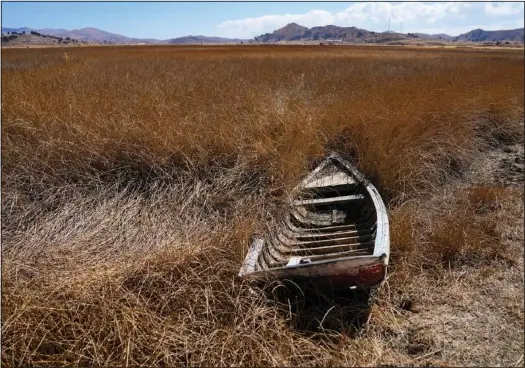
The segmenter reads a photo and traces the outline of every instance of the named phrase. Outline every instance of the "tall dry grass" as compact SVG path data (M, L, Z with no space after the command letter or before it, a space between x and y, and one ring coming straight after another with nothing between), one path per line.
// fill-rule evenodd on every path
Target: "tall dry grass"
M403 308L404 293L416 287L417 275L439 274L453 267L504 258L497 229L486 225L496 221L493 212L477 208L495 196L477 190L450 203L448 216L421 205L444 184L461 177L472 161L490 147L522 140L523 100L523 53L513 51L433 49L270 47L241 47L113 47L67 49L67 57L62 49L2 50L2 236L3 240L2 361L7 365L237 365L351 365L410 362L420 352L418 338L391 339L396 312ZM323 328L336 310L319 317L318 332L306 334L297 329L295 312L261 294L254 294L236 275L252 232L264 230L265 224L280 214L292 186L320 159L333 149L352 161L376 184L391 210L393 264L389 290L373 308L374 319L364 331L353 332L351 321L334 317L341 326L336 332ZM458 244L455 234L468 223L467 232Z

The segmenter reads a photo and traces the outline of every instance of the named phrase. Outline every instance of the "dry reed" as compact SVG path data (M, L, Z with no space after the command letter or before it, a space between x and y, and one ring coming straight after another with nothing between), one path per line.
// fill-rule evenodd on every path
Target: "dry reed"
M45 365L163 366L180 365L344 365L417 364L434 359L434 342L426 336L399 328L399 315L410 308L407 295L424 295L430 284L418 285L418 281L442 278L444 273L466 265L473 267L504 258L505 251L497 225L498 208L492 203L510 200L495 189L475 189L468 194L455 196L449 206L433 210L424 204L445 184L460 178L473 161L490 148L522 140L523 100L523 53L510 50L490 51L372 47L93 47L62 49L2 50L2 236L3 240L2 301L2 362L8 366ZM328 305L317 332L306 334L297 328L295 312L261 294L254 294L236 275L251 233L264 228L266 222L278 215L297 179L331 150L353 161L375 183L388 203L392 225L392 274L374 309L367 329L355 331ZM330 319L341 328L328 329Z

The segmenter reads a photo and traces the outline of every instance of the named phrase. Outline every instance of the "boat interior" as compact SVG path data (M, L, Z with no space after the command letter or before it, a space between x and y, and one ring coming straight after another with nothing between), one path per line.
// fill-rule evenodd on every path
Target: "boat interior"
M321 168L299 186L297 195L292 204L290 211L285 217L269 234L264 240L264 244L255 264L255 271L337 259L345 257L373 255L374 250L377 220L374 204L364 184L355 177L341 164L336 161Z

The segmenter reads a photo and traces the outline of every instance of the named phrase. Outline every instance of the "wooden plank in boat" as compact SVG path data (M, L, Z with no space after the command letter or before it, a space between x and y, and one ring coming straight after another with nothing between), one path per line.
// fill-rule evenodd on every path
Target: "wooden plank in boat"
M354 195L348 195L329 198L320 198L310 199L296 200L292 203L296 206L319 205L330 205L343 204L351 202L360 200L364 200L366 198L361 194Z
M306 248L319 247L338 244L358 244L360 240L364 239L373 238L376 234L359 235L351 237L334 238L330 238L321 240L305 241L291 241L283 244L284 246L302 248Z
M343 172L337 172L333 174L318 175L322 177L310 181L306 184L304 186L305 189L311 189L323 187L337 187L349 185L352 185L356 183L354 179L347 174Z

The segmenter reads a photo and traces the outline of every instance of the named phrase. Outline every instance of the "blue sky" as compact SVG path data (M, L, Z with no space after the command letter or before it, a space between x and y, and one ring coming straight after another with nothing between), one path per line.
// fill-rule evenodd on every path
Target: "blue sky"
M169 2L2 2L2 27L15 27L79 29L85 27L94 27L131 37L165 39L187 35L201 35L248 38L272 31L293 21L308 27L331 24L342 26L354 26L374 31L386 31L389 17L391 30L406 32L443 33L455 35L477 28L488 30L521 28L524 24L524 3L513 3L409 2L405 3L393 2L313 2L259 3L235 2L181 2L177 3Z

